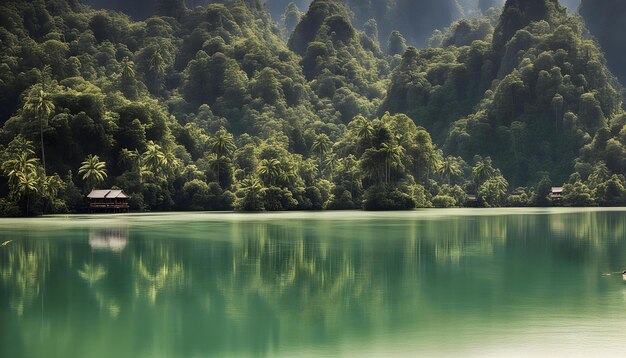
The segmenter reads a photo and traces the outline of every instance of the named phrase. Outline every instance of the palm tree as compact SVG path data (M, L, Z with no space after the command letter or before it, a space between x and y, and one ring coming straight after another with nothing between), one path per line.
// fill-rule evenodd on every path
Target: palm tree
M325 134L319 134L321 135L317 136L312 145L311 150L312 152L318 151L319 155L320 163L323 162L325 154L331 151L333 143L332 142L329 137Z
M89 155L81 164L78 173L82 175L82 179L87 182L89 189L93 189L95 183L99 183L104 181L107 176L106 169L106 162L101 162L99 156L95 155Z
M180 158L176 157L176 156L174 152L170 150L167 150L164 152L165 156L164 165L168 175L174 175L176 170L176 169L180 168L181 164Z
M361 116L357 116L353 121L356 132L358 139L363 140L369 140L373 137L374 133L374 128L371 123Z
M143 157L136 148L134 151L127 150L129 149L123 148L121 154L121 160L131 167L137 174L139 178L139 182L143 184L143 176L150 173L148 169L144 164Z
M487 157L478 161L472 170L473 175L475 179L476 179L481 183L489 179L495 175L497 171L493 167L491 158Z
M402 162L401 162L404 152L404 148L399 145L394 143L390 145L387 143L382 143L381 149L385 156L385 182L388 183L390 179L391 171L391 167L401 166Z
M41 183L41 188L43 197L49 200L54 200L57 196L60 189L63 188L64 182L59 176L55 174L55 175L43 177Z
M18 181L17 194L19 198L26 197L26 215L29 216L29 206L30 196L34 193L38 193L38 178L35 170L27 173L20 173Z
M30 156L36 155L33 147L32 142L28 141L26 138L21 135L17 135L10 143L8 147L6 148L5 153L9 153L9 155L17 155L21 153L26 153Z
M324 162L326 171L330 174L329 175L330 181L333 181L333 173L335 172L336 168L340 161L340 159L338 159L337 155L333 153L329 154L331 155L328 155Z
M250 178L246 178L242 180L240 184L246 198L251 198L252 208L257 208L257 199L263 190L263 186L260 180L255 177Z
M167 163L167 159L166 154L162 151L162 147L152 141L149 141L146 152L142 153L142 160L145 166L150 170L155 173L163 173L163 168Z
M9 186L16 189L20 179L20 175L27 174L36 170L37 158L30 158L31 152L21 152L14 158L6 160L2 165L2 169L5 174L8 178Z
M442 161L437 170L442 177L446 179L446 183L450 185L451 177L455 177L461 175L462 171L460 166L456 158L449 156Z
M154 85L155 95L158 96L159 89L159 85L158 80L164 69L164 62L160 47L157 47L151 56L149 60L149 65L152 72L154 76Z
M42 161L45 175L46 168L45 153L43 137L44 125L48 126L48 119L55 109L54 103L49 99L49 95L41 88L38 90L36 89L31 92L24 106L24 110L33 114L40 124L40 138Z
M126 57L122 60L121 65L121 74L122 78L126 81L130 81L135 78L134 62L132 61L127 57Z
M233 152L236 148L234 141L233 135L229 133L223 128L218 130L213 138L211 138L209 145L210 150L219 156L228 155Z
M218 155L214 153L210 153L206 158L207 162L208 160L209 167L212 172L216 173L216 179L218 183L221 187L220 176L220 172L221 162L224 157L218 157Z
M265 159L260 162L260 164L258 168L258 172L259 176L271 186L273 186L277 178L280 178L281 174L281 162L276 159L271 159L269 160Z
M210 139L209 146L210 150L217 155L217 173L218 181L221 176L220 167L221 158L226 155L230 155L236 148L233 135L229 133L223 128L218 130L213 138Z

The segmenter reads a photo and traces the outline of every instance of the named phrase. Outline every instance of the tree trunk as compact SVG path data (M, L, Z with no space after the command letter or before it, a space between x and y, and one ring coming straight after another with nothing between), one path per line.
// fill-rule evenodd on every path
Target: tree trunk
M46 170L45 150L44 147L43 127L43 121L40 121L40 141L41 147L42 163L44 171L44 175L47 175Z

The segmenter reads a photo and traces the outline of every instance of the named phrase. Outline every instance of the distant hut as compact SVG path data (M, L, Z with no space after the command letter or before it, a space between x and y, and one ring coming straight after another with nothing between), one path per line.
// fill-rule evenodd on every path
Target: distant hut
M550 192L549 197L553 202L558 202L562 201L564 194L564 188L562 187L552 187Z
M479 205L478 199L477 195L473 194L468 194L466 197L465 206L468 207L478 207Z
M93 190L87 197L89 200L89 211L92 213L112 213L129 212L129 196L123 192L123 190L106 189L104 190Z

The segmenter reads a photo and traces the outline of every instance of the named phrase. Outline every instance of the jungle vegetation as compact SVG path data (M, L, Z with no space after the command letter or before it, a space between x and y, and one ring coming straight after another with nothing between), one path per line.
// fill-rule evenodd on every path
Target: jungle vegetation
M273 21L265 4L257 0L237 0L188 8L183 1L167 2L156 15L139 22L120 12L93 9L75 0L11 0L0 3L0 214L7 215L77 212L84 208L84 195L96 187L122 187L131 197L132 210L297 210L354 209L384 210L463 206L468 194L476 195L480 206L552 205L547 197L551 186L566 185L565 205L620 205L626 203L626 114L623 110L622 87L607 67L603 53L595 41L589 38L581 18L568 13L556 0L508 0L503 10L488 9L485 16L459 20L432 35L425 50L408 46L402 31L391 32L387 43L381 43L375 18L362 28L353 26L354 11L337 0L314 0L306 13L289 4L283 20Z

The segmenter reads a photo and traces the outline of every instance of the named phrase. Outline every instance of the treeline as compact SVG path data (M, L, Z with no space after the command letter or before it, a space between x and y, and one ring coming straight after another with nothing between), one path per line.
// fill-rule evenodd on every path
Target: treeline
M624 123L619 86L594 42L584 39L582 22L570 16L555 1L509 2L502 15L492 11L487 18L457 22L431 39L432 48L419 51L407 46L400 32L382 50L376 35L376 21L362 32L351 25L350 12L340 1L314 0L308 12L296 18L290 37L270 19L264 4L256 0L236 1L171 12L136 23L122 13L94 10L71 0L13 0L0 3L0 146L1 163L0 210L3 215L75 212L85 207L84 195L95 187L121 187L131 196L132 210L291 210L358 209L381 210L465 206L468 194L475 195L479 206L549 205L545 183L570 183L565 193L579 193L590 200L567 198L568 205L617 205L624 202ZM606 175L594 175L599 167L606 168Z

